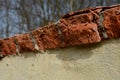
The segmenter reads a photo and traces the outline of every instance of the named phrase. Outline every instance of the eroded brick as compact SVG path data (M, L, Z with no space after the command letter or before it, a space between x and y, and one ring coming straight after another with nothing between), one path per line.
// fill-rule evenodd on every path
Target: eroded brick
M49 25L47 26L33 31L32 33L36 40L38 45L41 50L50 49L51 49L55 48L60 47L61 42L60 39L57 28L56 27L53 23L52 25Z
M15 36L16 42L17 40L17 44L19 47L19 51L20 53L25 52L35 51L34 46L31 40L30 35L29 33L24 33L26 34L20 34Z
M120 7L114 7L116 8L109 9L105 11L104 11L103 15L104 13L104 22L103 23L105 27L105 29L109 38L116 38L120 37Z
M94 43L102 41L101 40L98 30L97 24L93 23L78 24L73 25L69 24L70 23L64 24L63 21L60 25L60 27L62 31L64 43L64 46L77 45L83 44L87 44Z
M108 38L115 38L120 37L120 5L116 5L118 6L107 7L103 7L91 8L74 12L71 12L61 17L58 24L51 24L46 26L32 31L32 38L33 36L35 40L35 43L31 42L34 41L33 39L31 39L30 33L21 34L13 37L11 38L1 39L0 42L0 53L4 54L2 55L6 55L15 54L16 52L16 47L17 44L20 53L25 52L31 51L35 51L35 44L37 44L38 45L40 50L51 49L57 48L60 47L64 47L74 45L87 44L99 42L105 39L104 35L103 37L103 31L108 34ZM97 22L100 21L100 17L99 13L103 13L104 19L102 22ZM101 31L100 27L104 28L106 30L102 30ZM102 23L103 25L101 26L100 24ZM16 45L14 44L16 43Z
M9 38L3 39L0 40L0 51L3 56L9 55L16 54L16 45L15 45L13 37Z

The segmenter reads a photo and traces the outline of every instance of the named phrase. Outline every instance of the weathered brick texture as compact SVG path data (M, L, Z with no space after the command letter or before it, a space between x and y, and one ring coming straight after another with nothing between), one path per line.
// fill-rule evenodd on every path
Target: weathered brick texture
M118 7L112 8L107 10L103 12L104 16L104 20L103 23L105 27L107 34L109 38L116 38L120 37L120 6Z
M50 25L49 25L45 27L38 29L32 31L32 33L36 40L38 45L41 50L50 49L54 48L61 47L61 42L60 37L58 33L57 27L53 24L52 24Z
M24 34L17 35L13 38L15 38L17 45L19 45L19 47L18 48L20 53L24 52L28 52L36 50L34 48L34 46L30 38L30 34L28 33L26 33Z
M11 55L12 54L16 54L16 46L14 42L14 39L12 38L8 38L4 39L1 39L0 42L0 48L1 56Z
M103 7L89 8L87 9L74 12L71 12L61 17L57 23L54 23L41 28L36 29L29 33L21 34L18 35L13 37L4 39L0 39L0 54L5 56L8 55L14 54L31 51L36 51L36 46L41 50L52 49L56 48L65 47L73 45L88 44L99 42L106 39L116 38L120 37L120 5L115 5L117 6L107 7Z

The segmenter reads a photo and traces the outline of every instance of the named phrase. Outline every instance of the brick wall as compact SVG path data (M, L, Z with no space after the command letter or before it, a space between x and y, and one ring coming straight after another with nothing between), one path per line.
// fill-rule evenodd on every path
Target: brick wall
M1 57L9 55L20 54L18 53L29 52L34 52L48 49L52 49L65 47L75 45L87 44L96 43L105 40L109 39L116 38L120 37L120 5L114 5L116 6L106 7L102 7L90 8L74 12L71 12L61 17L57 22L38 29L32 31L24 34L19 34L9 38L1 39L0 40L0 53Z

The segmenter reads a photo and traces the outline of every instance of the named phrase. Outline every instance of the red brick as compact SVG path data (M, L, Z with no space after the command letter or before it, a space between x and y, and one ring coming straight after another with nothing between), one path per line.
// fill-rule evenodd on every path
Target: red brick
M105 27L107 34L109 38L116 38L120 37L120 6L118 7L114 7L116 8L109 9L105 11L104 12L104 22L103 23Z
M81 24L77 23L79 24L73 24L75 25L68 23L65 24L63 21L60 25L60 27L62 31L64 43L64 46L77 45L83 44L87 44L94 43L102 41L101 40L98 30L97 24L93 23L87 23Z
M24 52L28 52L36 50L34 48L34 46L30 38L30 37L29 33L25 33L27 34L20 34L15 36L15 38L17 42L19 47L19 51L20 53Z
M1 39L0 42L0 46L1 52L3 56L14 54L16 54L16 46L14 42L14 39L12 38L8 38L4 39Z
M33 31L32 33L36 40L38 45L41 50L47 49L51 49L55 48L60 47L61 41L60 42L58 31L54 24L50 25L49 25L45 27L41 28L38 29Z

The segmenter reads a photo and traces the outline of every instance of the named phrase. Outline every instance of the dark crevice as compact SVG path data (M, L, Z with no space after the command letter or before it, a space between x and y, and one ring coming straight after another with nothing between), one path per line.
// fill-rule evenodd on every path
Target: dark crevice
M0 55L0 60L1 60L6 56L2 56L2 58Z

